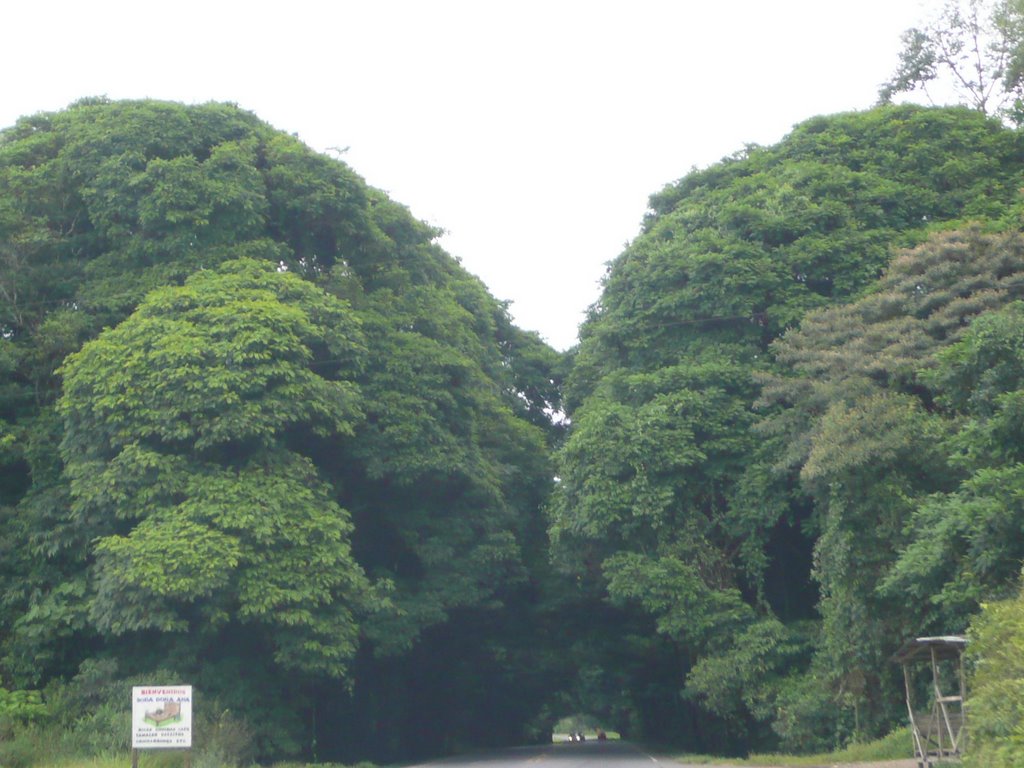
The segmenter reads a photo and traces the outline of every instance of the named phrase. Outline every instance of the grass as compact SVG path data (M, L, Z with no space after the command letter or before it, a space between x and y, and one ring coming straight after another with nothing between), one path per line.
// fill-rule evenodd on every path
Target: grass
M112 754L99 757L85 758L70 758L37 763L35 768L125 768L131 764L131 754ZM140 754L139 768L178 768L184 765L184 754L180 752L167 753L144 752Z
M125 768L131 764L131 757L129 753L90 758L72 758L41 762L34 764L34 768ZM181 768L184 764L184 752L175 750L167 751L148 750L139 752L139 768ZM298 762L282 762L273 764L272 768L377 768L374 764L367 762L359 763L354 766L346 766L330 763L319 763L314 766ZM195 755L191 764L195 768L198 762Z
M914 757L909 729L900 729L877 741L854 744L842 750L811 755L767 754L753 754L745 759L729 759L700 755L672 755L671 759L684 763L713 765L720 764L759 766L810 766L833 765L837 763L849 763L906 759Z

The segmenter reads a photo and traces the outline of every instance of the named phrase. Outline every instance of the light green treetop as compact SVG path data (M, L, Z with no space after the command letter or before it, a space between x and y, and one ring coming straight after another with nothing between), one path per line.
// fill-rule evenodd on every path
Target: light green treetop
M194 275L183 287L155 291L132 316L73 354L63 368L65 390L58 406L66 425L62 451L71 488L73 516L94 535L88 615L99 631L116 635L153 628L166 633L190 632L209 641L228 623L243 623L266 633L280 665L341 676L358 643L357 614L372 608L373 590L350 552L351 521L304 452L308 444L331 434L350 434L361 416L358 389L351 379L362 353L360 326L347 306L299 278L255 261L240 261Z

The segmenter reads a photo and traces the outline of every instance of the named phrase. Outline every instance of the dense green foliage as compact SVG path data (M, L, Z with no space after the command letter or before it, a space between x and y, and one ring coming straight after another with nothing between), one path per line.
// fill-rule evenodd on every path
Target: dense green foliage
M974 662L974 672L971 679L971 744L964 764L972 768L1020 768L1024 763L1024 642L1024 594L1017 594L1013 598L984 605L982 612L972 623L970 638L970 653Z
M540 708L545 688L517 680L543 671L525 653L528 636L507 630L514 619L536 622L540 585L527 574L546 561L544 524L538 511L551 481L547 448L557 435L547 415L559 408L559 356L536 337L512 326L505 308L433 242L438 233L361 180L344 163L321 156L233 106L90 100L59 113L30 116L0 134L0 672L4 687L26 688L70 678L96 660L117 659L109 684L169 668L233 710L270 725L259 732L261 754L313 751L386 758L435 752L452 745L518 740ZM446 686L408 686L408 674L426 668ZM471 632L471 649L452 641Z
M119 694L135 680L189 681L206 697L209 759L232 762L277 755L389 760L541 737L562 715L701 751L820 750L888 732L905 717L892 653L908 636L973 630L984 752L995 756L1019 731L1018 713L997 695L1016 680L1020 564L1024 557L1024 237L1021 233L1024 138L976 110L893 106L806 121L774 147L751 147L654 194L642 234L610 265L603 292L568 359L512 324L504 307L433 242L439 233L360 180L343 162L323 157L232 106L92 101L25 119L0 134L0 726L19 735L5 760L26 762L41 728L59 726L79 751L123 748Z
M311 369L314 347L321 347L323 357L354 362L360 345L357 322L348 309L299 277L275 272L273 264L250 261L225 263L219 271L198 271L182 288L154 290L129 318L70 356L63 369L64 393L58 405L65 425L62 454L72 500L70 510L76 531L89 543L93 558L80 578L95 585L81 608L99 633L116 636L155 629L170 647L187 635L192 651L206 657L239 622L262 641L280 665L342 678L358 643L357 612L370 610L369 584L350 552L351 523L302 449L319 437L351 436L359 416L358 389L352 381L326 379Z
M904 712L890 655L908 635L926 630L961 631L981 598L1004 592L1018 539L1004 540L996 552L943 512L943 504L985 506L986 521L1014 521L1007 498L993 498L994 472L1014 472L991 455L972 477L956 455L971 428L957 405L975 389L968 372L951 366L967 353L950 351L971 319L1020 298L1024 284L1024 247L1016 235L941 234L967 220L988 220L998 229L1015 227L1024 151L1019 135L966 108L935 110L904 106L809 120L774 147L757 147L683 179L654 196L643 234L610 266L603 295L586 322L566 390L572 428L558 458L559 483L550 510L555 558L589 585L589 594L648 622L646 652L667 660L631 681L630 696L683 696L688 715L640 723L655 738L682 737L692 748L828 747L862 735L886 733ZM720 739L723 718L731 736Z

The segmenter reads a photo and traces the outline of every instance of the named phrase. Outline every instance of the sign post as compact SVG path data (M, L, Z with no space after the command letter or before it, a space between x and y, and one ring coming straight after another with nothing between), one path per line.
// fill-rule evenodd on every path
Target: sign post
M192 742L192 685L173 685L169 686L138 686L132 688L132 768L138 768L138 749L186 749L185 766L189 767Z

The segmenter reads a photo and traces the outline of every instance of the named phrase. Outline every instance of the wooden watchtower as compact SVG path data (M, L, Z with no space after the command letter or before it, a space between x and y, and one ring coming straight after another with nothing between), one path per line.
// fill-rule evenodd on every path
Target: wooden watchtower
M917 638L904 644L893 658L902 666L905 684L907 706L912 731L915 753L920 768L929 768L935 760L949 757L958 759L962 754L967 743L966 693L963 657L967 638L957 635ZM915 709L914 699L915 689L911 668L927 664L931 672L931 704L929 709Z

